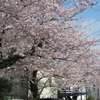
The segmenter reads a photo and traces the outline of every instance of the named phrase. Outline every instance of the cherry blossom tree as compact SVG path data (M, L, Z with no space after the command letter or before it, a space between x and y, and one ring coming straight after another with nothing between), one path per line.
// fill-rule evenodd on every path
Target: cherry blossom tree
M74 83L81 86L84 86L84 84L88 84L92 82L92 83L96 81L100 82L99 77L100 73L99 73L98 69L100 69L99 64L99 54L98 52L91 49L91 46L96 46L98 41L94 39L93 40L89 40L89 36L88 36L83 32L79 31L82 27L82 25L77 25L72 22L74 21L81 20L81 18L79 18L75 19L74 17L78 14L84 12L88 7L92 7L98 3L94 3L90 1L92 0L75 0L70 3L69 0L1 0L0 3L0 69L5 72L5 71L8 73L4 74L8 77L16 72L16 74L26 75L27 76L30 83L30 89L32 93L34 99L39 99L42 91L46 86L46 82L40 87L44 87L40 90L39 89L38 84L41 79L47 77L49 82L49 79L54 78L55 82L62 83L62 86L59 88L64 88L67 84ZM15 67L15 72L7 72L7 68ZM37 72L41 73L42 74L37 77ZM57 84L52 84L55 85L55 89L58 89Z

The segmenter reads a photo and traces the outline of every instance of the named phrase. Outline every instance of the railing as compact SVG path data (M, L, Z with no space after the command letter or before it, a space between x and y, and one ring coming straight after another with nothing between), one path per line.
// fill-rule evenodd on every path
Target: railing
M87 92L85 90L75 89L68 89L60 91L60 93L82 93Z
M68 89L65 91L58 91L58 98L61 98L67 96L73 96L86 95L86 91L81 91L78 89L72 90L74 89Z

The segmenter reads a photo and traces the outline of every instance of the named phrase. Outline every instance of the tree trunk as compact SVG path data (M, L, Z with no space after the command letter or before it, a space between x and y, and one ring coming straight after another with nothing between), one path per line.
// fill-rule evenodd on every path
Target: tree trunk
M2 45L2 38L0 38L0 63L2 59L2 49L1 51Z
M30 82L30 88L33 98L33 100L40 100L40 96L38 90L38 86L37 77L37 73L38 71L36 69L34 72L33 70L32 77L32 81L28 81Z

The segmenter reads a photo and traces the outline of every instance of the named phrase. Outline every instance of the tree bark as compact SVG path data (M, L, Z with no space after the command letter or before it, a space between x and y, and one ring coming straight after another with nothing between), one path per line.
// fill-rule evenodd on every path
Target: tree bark
M1 52L2 44L2 38L0 38L0 60L2 60L2 50Z
M6 68L14 64L15 63L17 63L15 62L21 59L26 58L18 55L15 55L6 59L2 59L2 61L0 63L0 69Z
M36 69L34 72L33 70L32 77L32 81L28 81L30 82L30 88L33 98L33 100L40 100L40 96L38 90L38 86L37 77L37 73L38 71Z

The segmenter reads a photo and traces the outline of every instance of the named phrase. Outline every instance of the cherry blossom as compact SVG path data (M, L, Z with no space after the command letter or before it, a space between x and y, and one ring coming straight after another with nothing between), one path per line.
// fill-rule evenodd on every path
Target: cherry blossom
M13 75L15 79L14 80L14 81L18 81L15 76L20 75L25 76L27 77L30 84L31 91L35 99L39 98L41 93L42 92L44 87L48 87L49 86L45 84L49 82L49 80L53 78L53 83L62 83L61 88L65 88L67 83L68 84L72 84L71 83L75 84L79 86L83 86L87 85L88 86L92 85L92 83L100 83L100 79L99 78L100 74L99 70L100 70L99 64L100 56L99 58L100 53L99 52L92 49L91 47L94 46L98 45L98 41L94 39L93 40L89 40L89 36L84 33L85 32L77 31L82 28L82 25L73 24L74 18L77 14L81 13L87 9L87 7L91 6L93 2L90 1L92 0L76 0L74 1L75 5L74 7L69 5L68 5L65 10L65 4L69 4L67 0L1 0L0 3L0 58L0 69L3 73L5 77L9 78ZM40 81L45 78L47 78L47 79L46 83L40 85L40 87L38 86ZM52 86L56 89L58 89L58 84L52 84ZM31 87L36 87L36 91ZM35 93L36 95L33 94Z

